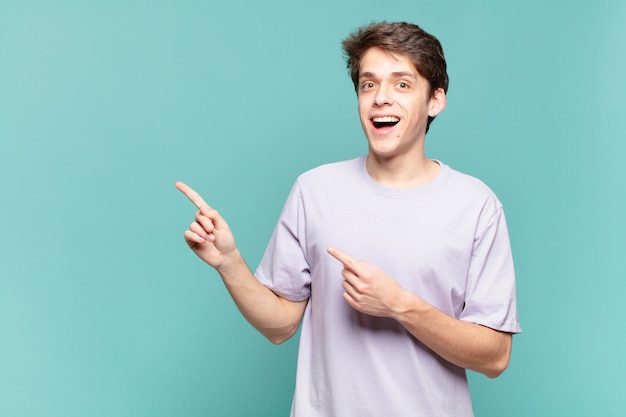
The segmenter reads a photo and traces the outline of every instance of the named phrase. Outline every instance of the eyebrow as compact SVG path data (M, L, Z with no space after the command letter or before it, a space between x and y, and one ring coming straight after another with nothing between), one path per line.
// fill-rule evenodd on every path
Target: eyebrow
M410 78L414 79L418 78L413 73L404 71L398 71L396 72L392 72L391 75L395 78ZM364 73L360 74L359 79L366 78L377 78L375 74L371 72L362 72Z

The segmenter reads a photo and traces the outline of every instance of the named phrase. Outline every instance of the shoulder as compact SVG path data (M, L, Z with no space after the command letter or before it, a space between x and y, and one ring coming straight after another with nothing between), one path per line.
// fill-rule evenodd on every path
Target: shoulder
M338 184L338 182L342 182L359 176L360 168L362 157L342 161L321 165L303 173L298 177L297 182L301 187Z
M480 204L484 204L486 206L490 206L493 211L501 209L502 205L498 198L491 188L481 180L471 175L460 172L440 162L443 172L445 172L445 181L443 181L443 189L453 195L457 196L458 200Z
M467 188L473 192L482 193L486 193L488 194L493 192L483 181L478 178L473 176L456 170L450 167L447 167L449 171L449 179L453 185L459 186Z

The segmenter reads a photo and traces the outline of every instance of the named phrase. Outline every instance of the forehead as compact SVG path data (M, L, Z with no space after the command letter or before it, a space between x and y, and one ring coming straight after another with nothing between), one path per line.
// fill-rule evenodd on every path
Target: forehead
M391 75L399 73L406 75L410 75L419 79L420 75L415 66L407 55L390 51L377 47L373 47L366 51L361 58L360 65L359 77L380 76Z

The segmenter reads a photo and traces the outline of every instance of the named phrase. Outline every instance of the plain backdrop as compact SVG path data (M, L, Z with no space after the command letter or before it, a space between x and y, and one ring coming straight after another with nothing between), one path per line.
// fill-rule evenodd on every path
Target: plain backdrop
M511 366L496 380L469 374L476 416L625 416L624 375L626 371L624 324L626 205L626 116L626 4L622 1L370 1L234 1L0 0L0 415L9 417L288 416L294 382L297 338L277 347L270 344L242 319L215 272L192 255L181 236L193 218L194 208L173 186L180 179L193 186L226 217L250 266L255 269L297 174L323 163L356 157L367 152L356 111L356 98L342 58L340 42L353 28L371 21L402 20L416 22L443 42L451 79L447 107L427 136L427 154L484 181L499 195L507 213L517 273L519 313L524 333L515 337Z

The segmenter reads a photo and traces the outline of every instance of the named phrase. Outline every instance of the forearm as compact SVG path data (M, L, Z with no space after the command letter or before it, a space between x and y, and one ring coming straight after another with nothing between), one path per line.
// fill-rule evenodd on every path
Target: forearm
M394 317L412 334L423 343L443 358L458 366L482 373L491 378L495 378L503 372L508 365L511 351L512 339L511 334L500 332L478 324L465 322L449 316L425 302L415 295L406 291L400 298Z
M217 269L217 271L238 308L247 321L273 343L277 344L285 341L296 333L307 301L293 302L277 295L258 281L237 250Z

